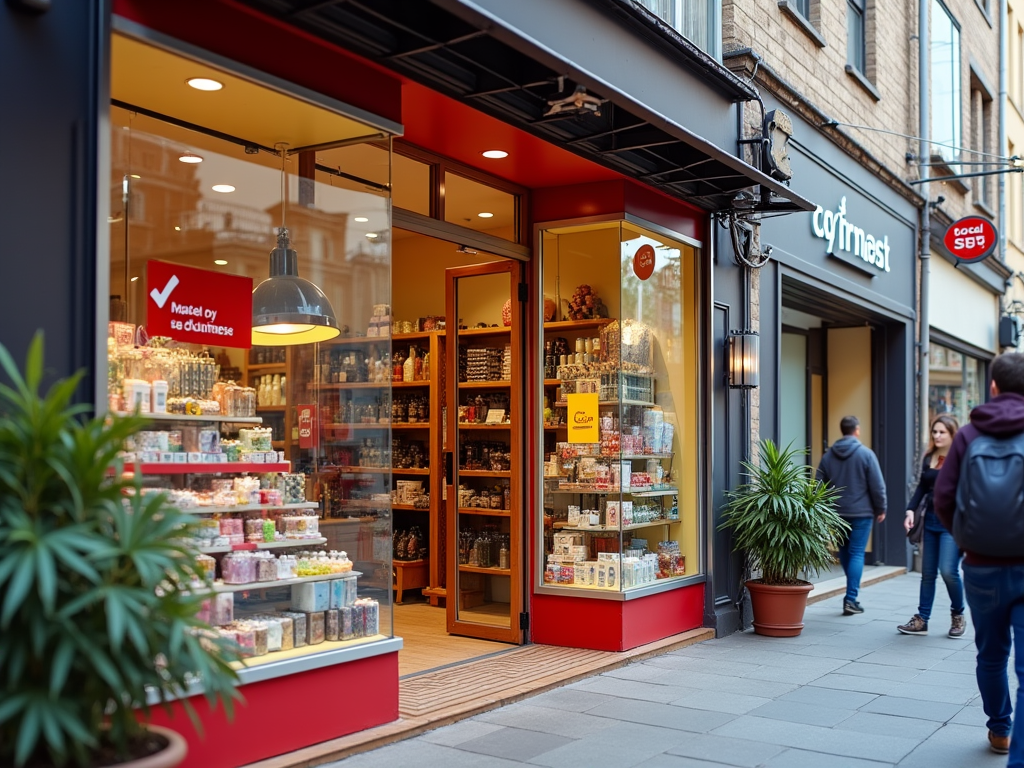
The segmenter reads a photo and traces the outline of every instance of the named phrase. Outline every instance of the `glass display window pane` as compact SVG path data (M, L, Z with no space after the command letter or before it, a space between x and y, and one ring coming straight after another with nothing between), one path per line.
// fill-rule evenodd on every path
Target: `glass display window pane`
M447 171L444 175L444 201L445 221L513 242L518 242L519 217L517 196L501 190Z
M322 155L288 155L283 165L280 155L222 138L226 132L265 145L271 133L294 146L375 134L369 127L225 75L225 92L248 89L249 96L226 109L211 93L207 111L176 113L173 99L147 105L172 119L111 107L110 237L113 334L108 343L110 407L123 409L126 381L167 382L167 413L153 413L144 434L143 485L164 491L203 522L195 550L217 581L204 617L219 631L236 636L253 666L373 641L392 636L391 589L390 454L390 377L378 380L391 347L367 341L390 302L389 152L370 145L350 145L327 166ZM150 267L155 261L250 279L253 287L269 277L269 257L282 227L287 228L300 275L323 290L343 331L338 343L249 348L251 338L203 347L177 338L149 339L146 331L151 290L167 288L149 283ZM151 98L124 69L144 64L159 75L182 66L175 55L132 45L115 44L111 95L123 103ZM347 372L363 384L358 397L341 386L328 387L332 346L360 350ZM354 447L349 439L357 408L361 420L373 410L375 431ZM300 438L300 412L316 413L319 432ZM377 238L351 226L356 216L366 217ZM350 179L317 169L343 162ZM172 121L180 117L196 127L189 130ZM209 454L210 462L195 462L192 454ZM153 69L153 54L163 58L163 68ZM166 87L188 86L172 76Z
M602 592L642 589L701 572L697 499L697 315L696 300L697 249L622 221L554 228L541 232L545 300L543 394L544 399L543 510L544 539L540 574L546 587Z

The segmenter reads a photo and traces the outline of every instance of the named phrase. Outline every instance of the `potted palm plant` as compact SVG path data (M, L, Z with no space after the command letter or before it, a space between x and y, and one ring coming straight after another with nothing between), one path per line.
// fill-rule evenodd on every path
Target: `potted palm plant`
M760 577L748 580L746 586L750 594L756 632L767 636L786 637L799 635L803 627L803 617L811 584L798 578L802 570L820 571L833 563L833 551L850 527L836 512L838 491L815 479L812 468L793 459L809 452L789 446L781 450L770 439L760 443L759 462L743 462L748 481L727 494L722 527L732 530L736 549L746 553L748 568L760 572Z
M184 740L174 732L144 725L153 703L167 705L198 681L211 703L223 702L229 711L237 695L233 647L195 617L203 598L203 577L182 537L191 529L193 517L168 506L162 494L142 494L138 480L122 479L117 455L127 439L145 423L142 418L86 418L87 407L71 402L81 376L58 381L43 395L39 392L43 374L43 340L38 333L29 350L23 375L1 344L0 367L9 383L0 383L0 638L0 764L20 766L76 765L176 765L184 759ZM197 717L183 702L197 726Z

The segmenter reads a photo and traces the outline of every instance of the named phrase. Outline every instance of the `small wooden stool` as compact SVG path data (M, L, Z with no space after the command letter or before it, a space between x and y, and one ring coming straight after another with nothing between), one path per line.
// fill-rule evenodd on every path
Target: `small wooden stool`
M393 587L396 593L395 604L401 604L404 590L427 587L429 583L429 559L421 559L412 561L393 561L393 568L394 576Z

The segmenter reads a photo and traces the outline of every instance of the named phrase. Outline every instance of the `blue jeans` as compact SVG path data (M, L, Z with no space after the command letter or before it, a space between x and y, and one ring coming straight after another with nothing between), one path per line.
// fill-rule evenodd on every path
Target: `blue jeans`
M964 613L964 594L959 569L961 555L959 549L950 533L943 529L939 530L925 526L922 539L922 576L918 614L927 622L930 617L935 596L937 576L940 572L950 597L952 613L958 615Z
M847 589L845 599L849 601L856 601L859 593L860 584L863 572L865 552L874 521L874 517L845 519L851 529L847 538L839 548L839 558L847 579Z
M975 642L978 649L976 675L985 713L988 717L988 728L998 735L1011 735L1011 742L1008 768L1024 768L1024 718L1019 716L1024 707L1024 565L1008 566L979 566L964 564L964 579L967 598L975 631ZM1018 717L1014 725L1008 685L1007 665L1011 647L1011 628L1017 644L1015 656L1015 669L1020 685L1016 702Z

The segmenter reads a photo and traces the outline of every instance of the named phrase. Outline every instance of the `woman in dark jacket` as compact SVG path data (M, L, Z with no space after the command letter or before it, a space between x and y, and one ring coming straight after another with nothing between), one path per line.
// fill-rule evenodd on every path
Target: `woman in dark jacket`
M906 513L905 528L909 532L914 520L914 513L922 499L926 499L922 541L922 576L918 612L906 624L896 627L900 633L911 635L927 635L929 619L934 601L937 575L941 573L951 600L951 626L948 634L955 639L963 635L966 627L964 613L964 592L959 570L961 553L951 534L942 524L934 512L932 497L935 483L958 428L958 421L950 414L940 414L931 423L931 440L922 464L920 479Z

